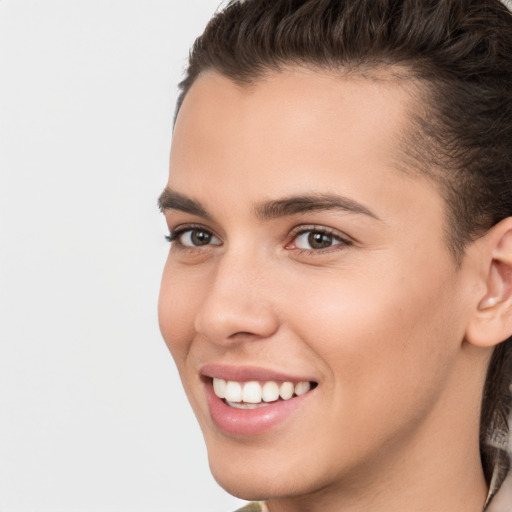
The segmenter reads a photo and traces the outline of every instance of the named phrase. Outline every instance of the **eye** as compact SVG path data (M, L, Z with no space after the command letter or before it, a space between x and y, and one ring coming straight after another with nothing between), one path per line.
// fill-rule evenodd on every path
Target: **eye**
M322 251L339 245L344 246L351 245L350 241L330 230L326 228L314 227L306 229L303 228L294 234L292 242L286 246L287 249L296 249L310 251Z
M310 231L301 234L295 238L295 246L300 249L324 249L341 242L336 240L332 234L316 231Z
M176 242L176 245L186 248L194 248L211 245L221 245L220 240L210 231L201 227L191 227L187 228L183 228L173 231L166 239L171 242Z

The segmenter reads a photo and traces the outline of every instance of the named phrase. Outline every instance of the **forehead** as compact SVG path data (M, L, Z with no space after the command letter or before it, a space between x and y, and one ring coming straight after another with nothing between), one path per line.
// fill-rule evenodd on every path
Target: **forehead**
M410 128L410 113L415 97L413 84L383 74L369 78L294 68L269 74L249 85L239 85L215 72L205 73L198 78L186 96L176 121L171 154L169 185L174 189L196 198L210 200L212 193L226 204L258 202L264 199L303 193L307 191L340 193L367 204L379 203L387 196L388 202L382 208L391 208L412 185L416 193L424 189L427 195L435 195L436 209L441 201L431 182L415 173L404 172L403 152L399 150Z
M214 151L230 142L232 156L242 151L247 159L253 156L251 148L261 156L259 149L265 148L266 152L290 150L295 153L296 145L302 146L302 156L306 150L305 144L314 144L320 150L326 149L330 155L345 153L349 156L357 156L357 152L367 153L369 145L382 163L393 167L402 168L403 153L398 149L410 128L409 111L415 97L415 87L410 80L394 78L397 75L374 72L369 79L359 75L342 75L303 68L291 68L281 72L270 73L250 84L240 85L215 72L204 72L192 86L185 98L176 122L172 149L181 149L181 142L211 145Z

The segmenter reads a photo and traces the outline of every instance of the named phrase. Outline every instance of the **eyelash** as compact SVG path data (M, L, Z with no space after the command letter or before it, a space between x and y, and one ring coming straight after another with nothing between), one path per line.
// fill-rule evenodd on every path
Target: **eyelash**
M303 225L293 230L290 234L289 240L284 247L289 250L289 246L297 242L297 238L308 233L313 233L330 236L332 240L338 242L325 248L313 249L309 249L295 248L294 250L299 254L319 255L334 251L341 250L345 247L353 245L352 241L335 230L323 226L313 225ZM174 230L164 238L170 243L175 242L175 247L180 250L187 251L201 250L202 246L189 246L182 243L180 237L188 232L201 231L207 233L213 237L217 238L215 234L210 230L200 225L187 225ZM202 247L209 247L211 244L206 244ZM213 244L214 245L223 245L221 244Z

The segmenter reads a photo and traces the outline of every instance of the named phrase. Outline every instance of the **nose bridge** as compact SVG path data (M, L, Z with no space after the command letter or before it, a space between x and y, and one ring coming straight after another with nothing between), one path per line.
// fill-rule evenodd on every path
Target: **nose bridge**
M270 299L270 290L268 276L268 263L262 256L258 256L247 248L240 248L236 250L228 250L220 257L215 269L206 297L196 315L195 323L196 331L217 343L229 343L243 335L254 339L270 337L278 326L278 319Z

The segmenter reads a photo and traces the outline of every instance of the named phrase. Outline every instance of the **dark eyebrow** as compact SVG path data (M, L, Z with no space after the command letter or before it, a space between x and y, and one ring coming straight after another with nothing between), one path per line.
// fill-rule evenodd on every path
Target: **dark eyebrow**
M314 211L341 210L346 212L366 215L377 220L381 220L376 214L363 205L349 198L333 194L313 194L309 195L300 195L266 202L256 206L256 212L259 217L263 219L269 219Z
M177 210L208 219L211 219L211 216L199 202L173 190L168 187L166 187L158 198L158 208L164 213L168 210Z
M285 216L289 216L314 211L339 210L346 212L366 215L377 220L381 220L378 216L366 207L358 202L346 197L334 194L311 194L307 195L290 196L286 198L275 200L271 200L257 205L255 209L257 216L263 219L271 219ZM168 210L178 210L208 219L213 218L199 202L173 190L166 186L158 200L158 206L163 213Z

